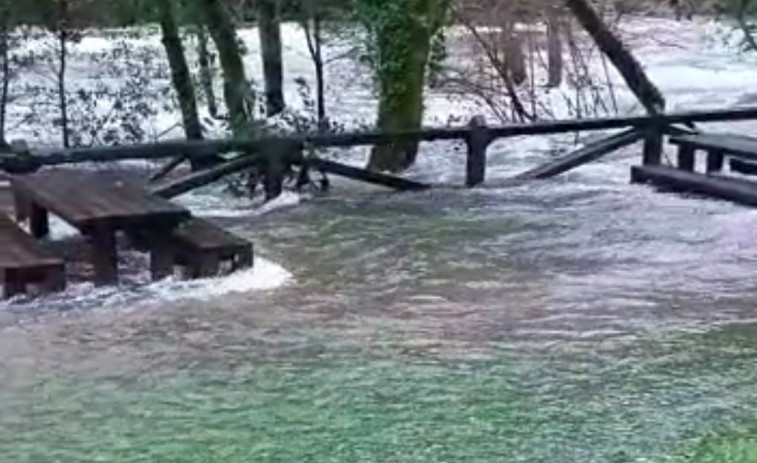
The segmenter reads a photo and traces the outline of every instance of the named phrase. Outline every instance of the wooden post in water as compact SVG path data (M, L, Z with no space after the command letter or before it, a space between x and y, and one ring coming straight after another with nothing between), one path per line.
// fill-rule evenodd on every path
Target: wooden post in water
M643 152L643 165L660 165L662 156L663 144L663 136L662 127L656 124L651 126L647 129L647 133L645 137Z
M693 145L681 145L679 149L678 156L678 168L686 171L693 172L695 167L695 149Z
M707 164L706 169L707 173L717 172L722 171L724 163L724 155L723 151L717 150L709 150L707 157Z
M474 116L469 123L470 131L466 139L467 148L466 177L466 186L470 188L481 184L485 181L486 161L486 152L491 139L485 120L483 116Z

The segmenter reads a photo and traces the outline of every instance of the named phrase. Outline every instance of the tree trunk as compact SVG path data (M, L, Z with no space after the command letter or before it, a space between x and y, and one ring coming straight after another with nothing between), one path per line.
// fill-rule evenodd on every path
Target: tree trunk
M197 50L198 56L199 74L200 84L206 99L209 114L213 118L218 118L218 110L213 83L213 76L212 61L209 49L208 39L206 30L204 24L198 24L196 31L198 41Z
M515 28L515 24L511 23L507 29L505 40L507 41L506 50L505 63L515 85L521 85L527 80L528 76L526 68L526 63L522 48L523 44L519 35Z
M266 112L269 117L278 114L284 110L285 104L283 93L283 72L281 35L277 0L258 0L258 26L263 66L266 103Z
M324 67L322 48L323 37L322 36L322 21L320 15L316 10L314 3L317 0L309 0L308 5L307 17L303 21L303 26L310 55L313 62L316 80L316 90L317 122L319 131L323 131L327 129L327 124L325 102L325 90Z
M162 33L162 41L171 71L171 77L173 86L178 98L185 132L187 139L199 140L203 138L202 129L199 118L196 97L191 75L187 63L182 42L171 5L170 0L153 0L157 9Z
M235 136L244 136L249 127L251 119L251 112L246 110L247 102L251 103L251 91L245 75L242 54L236 35L236 29L223 1L219 0L197 0L203 14L211 36L218 50L220 63L223 71L224 83L224 97L229 114L231 129Z
M424 86L432 39L437 30L442 24L447 4L446 0L409 0L411 6L400 15L394 16L389 23L380 21L374 37L378 54L377 70L379 87L378 129L383 132L390 132L417 129L421 126L423 115ZM367 167L372 170L398 172L406 169L414 163L418 153L418 141L402 141L374 147Z
M59 13L57 29L58 47L58 59L57 80L59 105L60 123L63 147L70 148L70 135L68 115L68 105L66 91L66 77L68 53L68 40L69 36L68 27L68 0L60 0L59 7Z
M9 33L10 35L7 13L7 8L4 6L0 11L2 18L0 18L0 60L2 60L2 87L0 91L0 148L8 146L5 134L7 109L9 95L11 75L10 74L10 48Z
M563 70L563 63L561 31L560 24L559 11L555 8L548 8L547 15L547 44L548 66L548 87L558 87L562 84Z
M602 51L609 59L620 73L629 87L649 114L657 114L663 112L665 107L665 100L660 91L645 73L642 66L623 44L606 26L594 8L585 0L565 0L566 4L583 27Z

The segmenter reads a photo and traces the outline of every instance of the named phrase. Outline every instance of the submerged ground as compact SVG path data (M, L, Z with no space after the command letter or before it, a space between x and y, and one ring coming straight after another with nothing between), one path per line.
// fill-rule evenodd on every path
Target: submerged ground
M338 183L332 195L261 213L213 188L182 199L187 205L254 240L263 259L255 271L207 282L142 285L143 275L131 272L123 289L97 291L78 283L65 296L0 305L0 462L238 462L265 461L456 462L460 461L587 462L662 461L692 454L715 455L714 461L754 461L754 426L757 407L757 322L756 318L757 212L730 204L656 193L645 187L628 185L628 167L639 160L639 147L632 147L609 159L551 181L521 187L472 191L448 189L413 195L390 194ZM651 21L630 27L630 36L660 38L633 43L675 108L730 106L748 100L757 72L755 61L712 39L713 25ZM548 157L567 140L542 138L509 140L492 148L490 176L494 182ZM460 182L463 155L451 145L428 146L413 175L437 182ZM712 127L749 132L756 123Z

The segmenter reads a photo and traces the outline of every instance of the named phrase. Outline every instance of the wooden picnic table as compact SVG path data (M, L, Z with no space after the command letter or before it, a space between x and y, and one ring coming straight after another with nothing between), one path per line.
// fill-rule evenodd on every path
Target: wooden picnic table
M101 175L96 172L54 170L25 175L12 176L11 180L18 211L25 211L29 215L31 234L38 239L49 234L48 213L55 214L79 230L89 241L92 247L92 261L97 285L115 284L118 280L118 260L115 235L120 231L136 234L145 239L151 255L151 269L153 280L169 275L173 268L171 234L178 225L191 217L190 212L183 207L153 195L135 183Z

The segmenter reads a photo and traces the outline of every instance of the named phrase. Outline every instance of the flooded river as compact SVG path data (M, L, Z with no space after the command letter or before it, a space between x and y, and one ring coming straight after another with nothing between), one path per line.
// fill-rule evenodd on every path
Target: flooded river
M144 274L128 272L124 288L96 290L79 283L62 296L0 305L0 462L461 462L601 462L658 461L708 432L749 422L757 410L757 310L757 212L727 203L657 193L648 187L628 184L630 165L639 161L641 147L633 146L609 158L556 179L513 188L469 190L446 188L418 194L394 194L336 181L334 192L260 214L214 187L182 199L192 209L255 241L259 258L256 271L205 282L143 284ZM696 97L687 82L678 87L664 77L682 66L714 76L726 67L736 76L757 68L725 53L717 58L684 50L690 54L652 68L679 104L732 104L743 96L742 81L725 90L702 86ZM492 183L548 157L568 140L540 138L499 142L489 153ZM427 146L413 176L441 183L460 182L463 153L451 145ZM714 127L749 131L757 126L743 124Z

